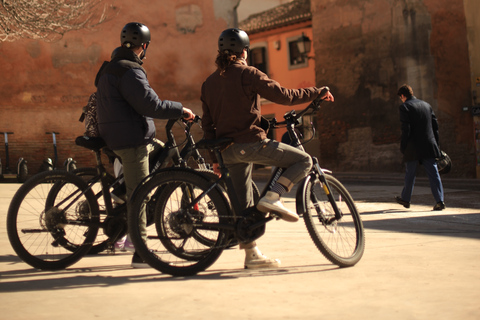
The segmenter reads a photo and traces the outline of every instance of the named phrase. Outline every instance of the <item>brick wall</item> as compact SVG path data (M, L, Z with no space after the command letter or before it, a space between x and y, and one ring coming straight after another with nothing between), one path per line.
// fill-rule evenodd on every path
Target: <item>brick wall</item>
M115 18L92 29L69 32L59 41L49 43L35 40L22 40L0 43L0 59L4 76L0 78L0 131L12 131L16 133L10 137L11 167L20 156L27 159L30 174L37 173L45 157L53 157L52 137L46 135L47 130L60 132L57 142L59 163L72 156L77 162L77 167L94 165L94 156L87 150L74 145L75 138L84 132L83 124L78 121L82 108L87 102L89 95L95 90L94 83L95 75L104 60L109 60L112 50L119 45L121 28L128 22L139 21L146 24L151 30L152 38L144 65L151 85L161 99L180 101L195 112L201 114L200 95L201 84L215 68L214 61L216 55L218 34L233 22L232 7L239 1L212 1L194 0L187 3L174 1L149 3L145 5L125 0L119 0L114 3L119 13ZM163 121L157 121L157 130L160 140L164 137ZM0 157L5 164L5 150L0 146ZM178 132L180 138L184 135Z

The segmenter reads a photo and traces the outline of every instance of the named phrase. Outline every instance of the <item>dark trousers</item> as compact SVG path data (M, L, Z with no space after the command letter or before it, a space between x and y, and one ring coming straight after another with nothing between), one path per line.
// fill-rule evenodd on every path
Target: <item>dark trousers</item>
M422 159L422 164L424 167L429 179L431 190L436 202L444 202L444 195L443 188L440 176L438 170L436 162L434 158L428 159ZM401 197L404 201L411 202L411 199L414 187L416 176L417 169L419 162L417 161L406 162L406 169L404 186Z

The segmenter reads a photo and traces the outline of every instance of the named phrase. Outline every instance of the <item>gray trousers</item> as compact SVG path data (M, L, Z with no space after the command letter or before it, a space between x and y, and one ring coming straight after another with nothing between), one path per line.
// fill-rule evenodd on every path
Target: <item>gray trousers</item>
M253 205L252 172L253 164L256 164L286 168L278 182L284 186L288 192L298 182L306 176L311 169L312 165L312 160L309 154L289 145L274 140L266 139L261 141L250 143L235 143L221 153L225 164L229 171L233 182L235 186L235 190L241 204L244 205L244 209Z
M146 145L143 145L138 147L118 150L113 151L120 157L122 161L126 190L127 202L130 201L130 198L134 190L137 186L149 173L149 159L148 157L150 146ZM139 227L142 237L146 242L146 219L145 206L143 206L140 213L140 223Z
M235 187L235 191L243 210L254 205L252 183L252 174L253 164L258 164L286 168L278 182L284 186L289 192L293 186L307 175L313 164L310 155L303 151L289 145L274 140L266 139L261 141L250 143L235 143L222 152L222 156L226 167L228 168L230 175ZM248 249L254 247L257 243L252 243L240 245L240 249Z

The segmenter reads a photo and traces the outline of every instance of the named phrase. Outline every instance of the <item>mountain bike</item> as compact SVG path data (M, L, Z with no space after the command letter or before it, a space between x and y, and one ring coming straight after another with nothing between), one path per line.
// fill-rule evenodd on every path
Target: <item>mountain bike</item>
M266 223L279 217L273 212L266 215L258 211L255 206L242 210L235 191L235 187L223 162L221 151L228 147L233 142L229 137L216 140L200 140L196 147L211 150L216 155L221 173L219 178L212 180L198 172L187 168L174 168L168 171L160 172L137 189L128 218L130 236L138 254L152 267L164 273L176 276L189 276L205 270L212 265L231 242L250 243L264 234ZM296 210L299 216L303 218L311 238L317 247L328 260L341 267L349 267L358 263L364 253L365 239L362 220L353 199L345 187L327 170L321 168L316 158L312 156L313 166L310 172L298 185L296 196ZM322 99L318 98L297 114L295 110L285 113L283 122L271 121L271 127L286 126L293 146L304 149L295 128L301 117L307 113L319 110ZM143 204L149 202L152 193L158 194L154 209L153 222L147 229L147 240L143 241L138 227L139 217L136 213ZM276 168L260 196L265 195L277 181L284 169Z
M9 206L7 217L7 231L10 242L17 255L28 264L39 269L63 269L75 263L88 253L97 253L107 249L112 250L114 243L126 233L126 204L114 206L110 193L123 177L114 177L107 172L101 158L102 149L112 156L105 148L105 142L100 138L91 138L77 137L76 143L94 152L97 164L96 168L77 169L75 173L59 170L43 172L34 176L18 189ZM198 167L205 170L204 174L215 175L207 169L207 164L196 147L190 130L193 123L185 123L186 142L180 152L171 129L178 119L171 119L166 124L167 142L153 157L152 175L172 164L179 166L186 166L186 160L192 157L196 162ZM151 199L150 205L155 204L155 194ZM147 205L147 218L151 210ZM197 116L195 122L200 121Z

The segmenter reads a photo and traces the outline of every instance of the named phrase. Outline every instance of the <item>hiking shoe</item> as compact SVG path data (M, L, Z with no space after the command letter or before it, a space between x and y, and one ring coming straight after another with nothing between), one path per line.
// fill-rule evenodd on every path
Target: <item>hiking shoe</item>
M130 241L129 241L128 237L127 237L124 242L124 250L122 251L128 251L133 253L135 252L135 248L132 242Z
M283 204L280 199L280 195L277 193L272 191L268 191L264 197L260 199L257 205L257 209L263 213L272 212L276 214L282 219L289 222L295 222L299 220L299 216L295 213L286 208Z
M256 252L251 253L247 253L245 260L245 264L244 265L245 269L249 269L270 268L278 268L282 262L278 259L271 259L264 255L257 249Z
M124 237L116 241L114 245L115 251L125 251L125 242L127 238L125 235Z
M433 210L436 211L440 211L445 209L446 208L445 203L441 201L442 202L438 202L434 207Z
M150 268L150 266L144 261L143 260L135 251L132 258L132 262L131 264L132 268Z
M395 198L396 202L402 205L406 208L410 208L410 202L405 201L400 197L396 196Z

